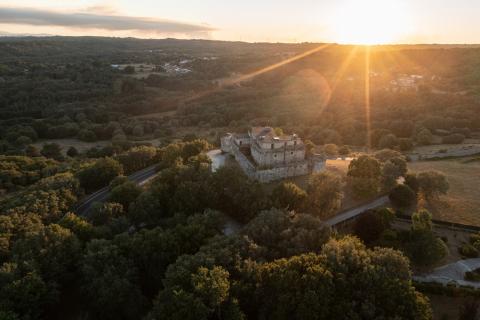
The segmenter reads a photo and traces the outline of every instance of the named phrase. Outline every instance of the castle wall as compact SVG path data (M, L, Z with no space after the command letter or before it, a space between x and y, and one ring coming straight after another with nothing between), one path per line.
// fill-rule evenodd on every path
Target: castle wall
M264 170L257 170L255 173L255 179L263 183L265 183L273 181L297 176L306 175L310 172L306 161L304 161L296 165L291 165L282 167L278 167Z
M305 157L305 152L304 148L294 149L281 149L265 150L261 149L254 145L253 145L251 149L251 153L256 162L260 166L264 166L266 167L279 165L304 161Z
M233 138L230 134L223 137L222 136L220 140L221 144L221 151L225 153L230 153L232 152L232 148Z

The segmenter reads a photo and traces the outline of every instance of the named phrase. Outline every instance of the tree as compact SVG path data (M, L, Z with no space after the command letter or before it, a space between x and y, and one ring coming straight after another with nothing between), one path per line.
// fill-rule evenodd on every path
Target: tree
M0 287L0 310L5 311L9 311L19 315L24 319L38 319L45 315L45 310L51 306L58 302L58 292L54 286L44 281L37 271L33 270L24 271L15 264L7 263L0 266L0 274L1 278Z
M389 194L389 198L393 205L400 208L407 208L411 206L415 203L416 199L416 195L415 193L409 186L405 185L397 185Z
M12 251L13 259L19 265L25 262L33 263L38 269L45 280L64 284L68 283L74 276L80 253L80 243L77 238L71 231L56 224L51 224L41 229L38 233L32 234L27 234L25 238L18 240L15 244Z
M443 241L439 238L435 236L431 219L432 217L430 213L426 210L421 210L412 215L412 228L410 232L408 241L405 244L405 250L414 264L422 266L429 266L435 264L448 254L448 249Z
M213 191L212 193L215 198L215 208L242 222L247 222L257 215L260 211L269 207L269 200L263 187L259 182L251 180L242 172L240 168L231 166L232 167L225 166L213 173L212 180Z
M412 287L407 259L398 252L390 249L367 250L357 239L347 237L339 240L332 239L323 247L321 255L307 254L260 264L253 266L256 281L253 300L257 306L250 317L264 319L343 319L347 317L369 319L387 317L407 319L433 319L427 300Z
M463 134L455 133L450 135L442 137L442 143L445 144L460 144L465 140L465 136Z
M99 226L106 225L110 223L115 219L120 217L124 215L124 209L122 205L118 203L106 202L108 203L97 203L99 202L93 204L92 211L89 216L89 220L95 225Z
M315 144L310 140L306 139L304 143L305 147L305 152L307 157L311 156L314 152L315 148Z
M381 216L374 210L370 210L361 214L355 222L354 227L354 233L363 241L367 244L369 244L379 239L382 233L386 228Z
M63 156L61 152L61 146L55 143L47 143L45 144L44 144L41 150L41 154L46 157L48 158L52 158L59 161L63 160Z
M427 129L425 128L418 132L416 136L416 140L419 145L429 145L433 143L433 136L431 132Z
M86 191L88 193L92 192L106 186L116 177L123 174L123 168L119 162L111 158L104 158L97 161L92 165L78 172L78 177L81 185Z
M81 130L80 130L78 134L78 139L79 139L86 142L93 142L97 141L97 137L95 133L91 130L85 129Z
M337 145L333 144L325 144L323 148L324 151L327 156L332 157L337 156L339 151Z
M348 177L349 184L353 190L356 196L363 198L371 197L378 193L380 188L381 168L380 162L374 158L366 155L363 155L358 158L351 161L349 167L347 175Z
M408 138L401 138L397 141L399 142L399 147L401 151L409 151L413 149L414 145L412 139Z
M348 156L351 152L350 148L348 146L344 145L342 146L338 149L338 153L343 156Z
M307 196L306 192L294 183L290 182L284 182L277 185L272 192L271 199L272 197L272 203L279 208L284 208L297 211L302 209Z
M77 149L75 147L71 146L67 151L67 156L71 157L75 157L79 155L79 153Z
M141 314L146 301L137 284L137 279L138 273L133 263L122 250L120 246L110 241L104 240L92 240L87 246L86 251L82 260L81 269L83 277L82 287L85 297L89 302L89 306L92 313L98 317L104 319L138 319L139 315Z
M147 167L154 164L159 161L157 154L157 148L153 147L145 146L141 146L130 149L129 151L118 156L117 159L123 166L126 173L129 174Z
M272 209L262 212L244 227L244 233L249 239L253 240L262 258L270 260L296 255L309 252L320 252L321 248L328 240L330 233L320 219L309 214L305 214L291 213L284 210Z
M58 221L58 225L66 229L68 229L72 232L77 236L80 241L86 242L97 236L98 232L90 223L83 218L73 213L67 213L62 219Z
M397 137L393 134L387 134L380 139L378 146L381 149L393 149L399 145L399 142Z
M405 178L404 184L408 186L417 194L419 191L419 186L417 176L415 173L409 173L407 174L406 174L404 178Z
M133 66L129 65L125 67L123 71L125 72L123 73L130 74L134 74L135 72L135 67Z
M382 169L382 182L384 190L390 190L397 185L397 179L407 174L407 166L406 162L402 156L397 158L393 158L384 163Z
M128 177L126 176L121 175L116 177L110 182L109 186L110 190L114 189L116 187L125 183L129 181Z
M343 195L342 191L343 183L339 176L329 172L323 172L312 175L307 190L307 204L306 206L307 210L316 215L322 217L327 217L333 214L340 208Z
M25 149L25 154L30 157L37 157L41 156L41 154L37 147L36 147L33 145L28 145Z
M417 179L420 192L422 192L427 200L431 200L436 197L437 197L441 194L446 194L449 189L449 183L446 177L443 173L436 171L426 171L418 174Z
M133 182L129 181L115 187L111 191L109 201L114 202L120 203L123 207L128 209L129 205L134 201L135 201L142 191L142 189Z

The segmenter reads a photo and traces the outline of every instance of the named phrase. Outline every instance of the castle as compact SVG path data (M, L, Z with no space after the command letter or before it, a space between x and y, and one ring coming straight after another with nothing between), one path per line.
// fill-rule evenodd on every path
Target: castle
M261 182L268 182L281 179L309 174L313 171L322 170L325 160L313 157L307 160L305 144L296 134L277 136L274 129L270 127L253 127L247 134L228 134L221 138L221 148L222 152L233 155L243 170L248 176Z

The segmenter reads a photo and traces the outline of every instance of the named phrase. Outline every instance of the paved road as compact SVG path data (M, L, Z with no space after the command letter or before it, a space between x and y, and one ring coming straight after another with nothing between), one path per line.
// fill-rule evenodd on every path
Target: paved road
M88 196L82 200L76 208L76 213L81 216L86 216L89 212L93 203L98 202L103 202L107 200L109 196L110 192L109 188L105 187ZM154 165L141 170L134 173L127 177L129 180L134 182L139 185L143 185L156 175L156 165Z
M420 282L429 282L440 283L445 285L449 284L453 284L465 286L471 286L476 288L480 288L480 282L476 282L468 281L464 280L464 276L467 271L471 271L480 268L480 258L470 259L462 260L437 268L432 272L428 274L414 276L413 279Z
M353 208L338 214L335 216L325 221L325 225L332 227L341 223L349 220L354 218L359 215L368 210L377 208L385 205L389 202L388 196L383 196L369 203L360 206L355 208Z

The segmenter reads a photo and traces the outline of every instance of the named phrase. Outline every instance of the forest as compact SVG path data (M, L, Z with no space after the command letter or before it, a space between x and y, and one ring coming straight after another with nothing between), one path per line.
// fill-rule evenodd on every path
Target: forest
M164 39L150 40L89 37L29 37L23 38L0 38L0 278L0 319L391 319L433 319L428 295L434 290L412 280L412 272L436 266L449 254L447 239L436 233L428 207L451 189L447 175L433 170L410 171L408 152L431 144L455 145L477 137L480 130L480 48L464 46L382 46L367 48L332 44L305 57L274 68L267 68L322 45L313 43L279 44ZM227 132L246 132L250 126L270 126L287 133L299 133L311 153L320 151L329 156L353 156L344 177L328 171L313 174L304 186L288 180L268 186L250 179L235 165L213 170L207 152L219 146L219 137ZM363 213L347 233L327 227L324 221L340 211L347 187L358 202L388 196L388 205ZM108 200L94 204L88 215L76 214L79 202L103 188L108 188ZM128 175L154 165L157 175L142 187L129 180ZM462 256L479 254L480 244L477 233L461 249ZM395 218L408 213L409 228L397 229ZM236 233L225 232L225 223L233 220L243 227Z

